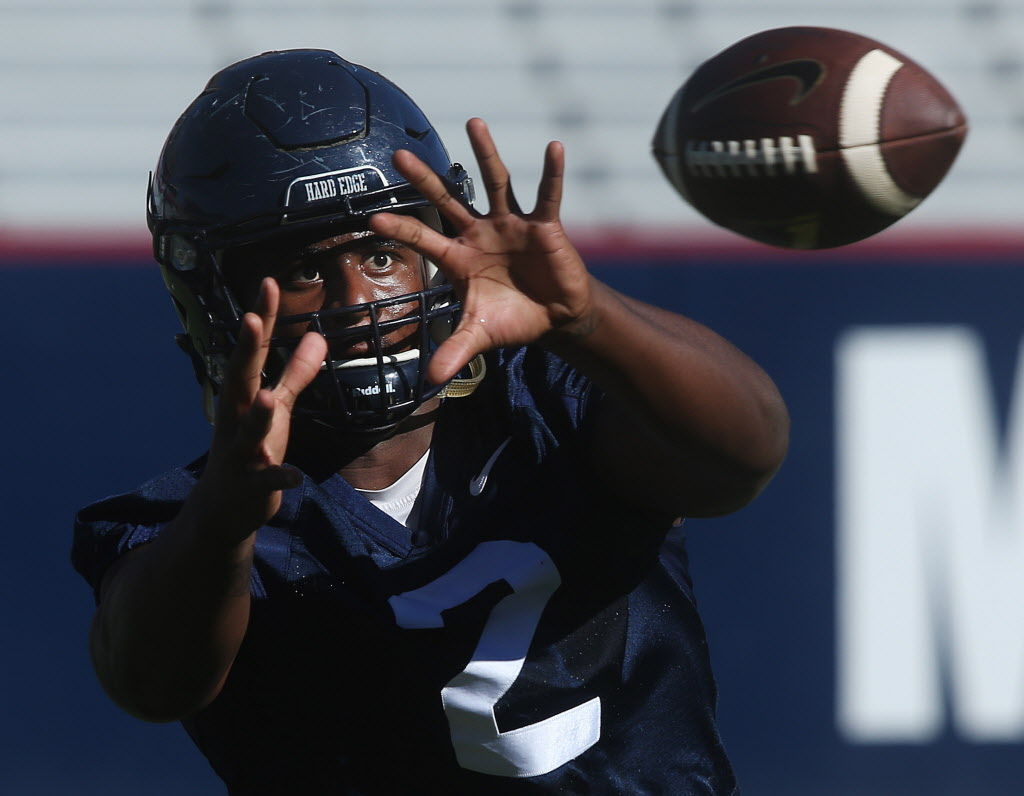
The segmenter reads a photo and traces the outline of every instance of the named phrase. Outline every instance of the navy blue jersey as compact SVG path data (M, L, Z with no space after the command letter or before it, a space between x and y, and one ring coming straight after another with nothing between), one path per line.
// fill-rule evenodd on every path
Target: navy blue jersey
M337 474L286 492L281 511L257 533L251 625L223 690L211 705L183 724L233 794L524 793L730 794L737 790L714 721L715 692L704 633L694 602L679 528L667 532L673 518L629 506L600 488L587 463L588 418L600 396L586 379L539 348L490 353L488 376L473 396L445 402L439 414L423 485L420 526L412 532L372 506ZM148 483L133 493L108 499L81 511L76 527L73 563L95 588L116 556L153 538L177 511L202 469L201 460Z

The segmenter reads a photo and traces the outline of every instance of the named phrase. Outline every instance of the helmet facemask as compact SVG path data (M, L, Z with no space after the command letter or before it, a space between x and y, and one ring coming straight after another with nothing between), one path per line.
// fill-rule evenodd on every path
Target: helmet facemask
M299 397L294 411L340 431L382 431L394 426L439 392L444 385L430 385L426 379L426 367L440 337L449 333L458 305L452 302L451 286L442 286L364 304L282 318L280 323L306 323L310 329L322 333L330 346L369 343L370 355L352 358L328 356L314 380ZM401 351L386 353L384 336L405 330L409 332ZM289 355L297 339L276 337L270 342L282 358ZM359 325L333 330L329 326L332 316L360 317ZM400 309L402 317L381 321L382 311Z
M321 334L328 343L328 355L314 381L299 395L294 413L341 432L379 432L392 428L445 387L428 383L425 370L436 347L450 335L456 324L461 306L454 298L452 289L432 262L417 256L417 275L406 281L401 293L362 303L342 306L331 304L310 311L278 317L265 370L265 381L276 381L304 332L311 331ZM217 253L218 269L224 278L224 294L234 306L240 304L239 296L247 296L250 303L255 288L251 265L237 250ZM434 208L424 207L410 213L437 230L443 228ZM306 237L330 238L340 231L336 228L318 228ZM345 271L325 278L345 281ZM247 279L248 290L231 289ZM236 329L242 315L237 312L232 326ZM355 267L339 263L338 268Z

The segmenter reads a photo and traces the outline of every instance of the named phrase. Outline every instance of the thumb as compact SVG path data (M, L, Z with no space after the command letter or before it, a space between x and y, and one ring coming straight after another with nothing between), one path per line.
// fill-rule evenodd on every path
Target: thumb
M451 379L477 355L491 349L490 339L480 326L469 324L465 318L454 333L437 348L430 360L426 375L429 382L436 385L444 384Z

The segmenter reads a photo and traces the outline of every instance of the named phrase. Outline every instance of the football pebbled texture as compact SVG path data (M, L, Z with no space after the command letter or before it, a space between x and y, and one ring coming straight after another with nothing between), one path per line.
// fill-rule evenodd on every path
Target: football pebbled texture
M939 184L954 161L968 130L965 116L952 96L928 71L890 47L852 32L817 27L788 27L761 32L744 39L703 63L676 93L661 118L653 142L654 155L670 182L695 209L717 224L752 239L780 247L810 249L840 246L874 235L912 210Z

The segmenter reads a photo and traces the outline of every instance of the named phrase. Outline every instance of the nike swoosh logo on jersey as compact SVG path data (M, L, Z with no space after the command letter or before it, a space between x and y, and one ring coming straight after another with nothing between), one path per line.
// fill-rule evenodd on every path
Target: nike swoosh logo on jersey
M825 73L825 68L820 62L810 59L798 59L769 66L749 73L714 90L695 103L692 109L694 113L715 100L723 96L752 85L778 79L792 79L798 82L800 88L788 104L795 105L802 101L821 81Z
M469 491L472 496L479 496L484 491L492 468L500 455L512 440L510 435L491 455L478 475L470 480L469 487Z

